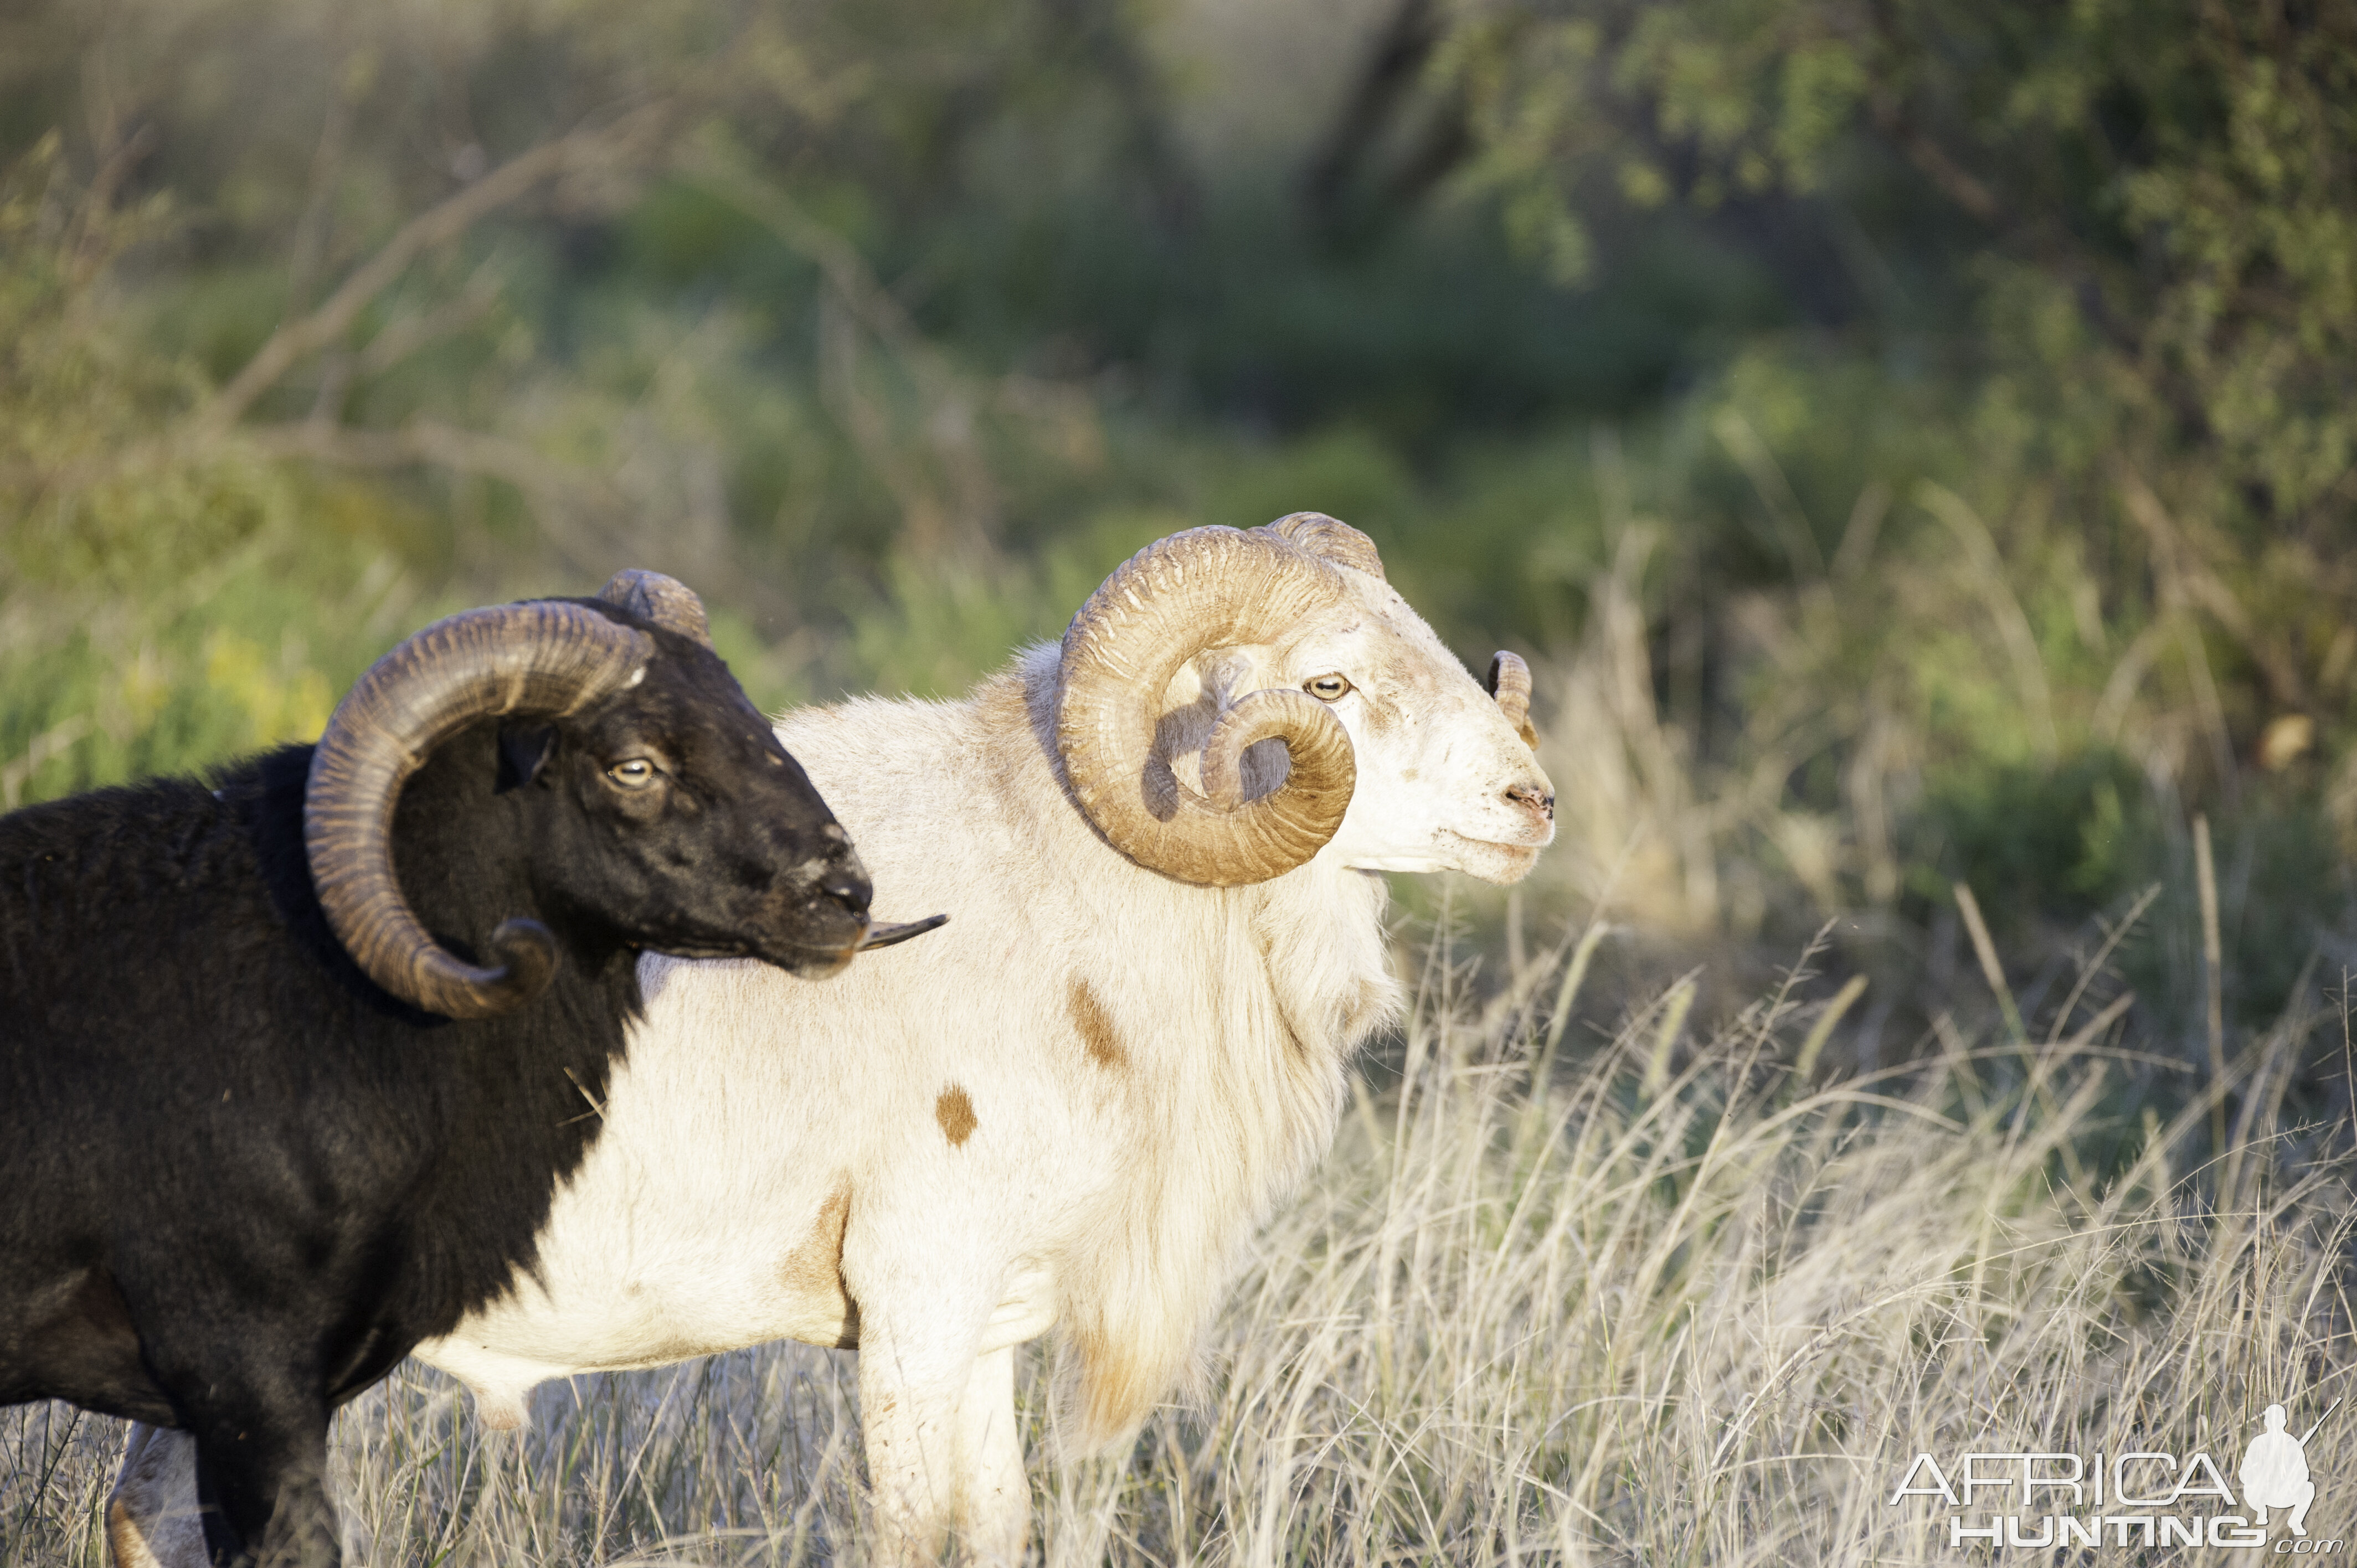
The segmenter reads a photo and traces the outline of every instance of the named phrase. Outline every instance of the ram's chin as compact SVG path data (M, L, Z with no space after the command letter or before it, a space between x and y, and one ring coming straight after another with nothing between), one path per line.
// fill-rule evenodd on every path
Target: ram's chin
M1453 833L1446 835L1448 860L1453 868L1494 885L1510 886L1523 879L1534 866L1542 846L1510 844L1469 838Z
M857 950L856 946L846 945L839 948L792 948L770 950L759 955L765 961L804 980L820 980L837 974L849 966Z

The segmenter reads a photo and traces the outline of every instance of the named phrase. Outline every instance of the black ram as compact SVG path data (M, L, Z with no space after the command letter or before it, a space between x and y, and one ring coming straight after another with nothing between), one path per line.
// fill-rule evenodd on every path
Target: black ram
M532 1264L536 1229L599 1127L597 1109L637 1008L639 951L755 958L803 974L829 973L872 942L868 880L845 832L710 647L701 604L670 578L626 572L598 599L544 600L464 613L420 631L372 668L346 697L317 746L287 746L198 781L174 779L98 791L0 817L0 1403L53 1399L193 1434L207 1544L216 1563L332 1564L339 1548L323 1482L329 1412Z

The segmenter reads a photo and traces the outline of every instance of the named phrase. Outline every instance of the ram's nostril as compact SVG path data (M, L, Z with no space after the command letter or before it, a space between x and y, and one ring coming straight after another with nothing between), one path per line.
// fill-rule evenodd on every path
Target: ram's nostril
M1506 789L1507 798L1518 805L1527 808L1551 820L1554 814L1555 796L1528 785L1515 785Z
M821 894L856 917L865 917L868 909L871 897L870 889L863 879L838 875L828 879L821 887Z

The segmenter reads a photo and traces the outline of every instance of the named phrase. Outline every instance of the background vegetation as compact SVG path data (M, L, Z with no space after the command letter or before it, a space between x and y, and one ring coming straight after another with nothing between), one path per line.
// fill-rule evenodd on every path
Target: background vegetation
M2026 1136L2067 1182L2157 1181L2146 1114L2193 1129L2142 1203L2216 1185L2255 1106L2234 1064L2272 1038L2267 1112L2327 1153L2351 1112L2339 1012L2356 930L2346 865L2357 837L2357 9L2307 0L2011 0L1967 7L1899 0L26 0L0 13L0 805L307 736L368 660L435 614L508 596L589 589L623 564L671 570L704 593L731 664L766 703L869 689L952 694L1027 638L1051 636L1113 564L1172 529L1322 509L1373 534L1397 584L1475 667L1500 645L1531 656L1563 835L1513 897L1402 881L1410 917L1462 925L1489 954L1472 993L1506 995L1559 933L1600 929L1558 1060L1602 1063L1671 997L1663 1069L1683 1072L1821 930L1798 1000L1843 1008L1805 1063L1819 1082L1927 1061L1947 1105L1972 1049L2112 1048L2096 1100Z
M0 798L11 804L307 733L366 660L431 614L502 595L586 588L624 561L673 570L717 606L724 649L770 703L873 688L948 694L1064 618L1112 564L1172 528L1324 509L1372 532L1406 593L1474 661L1501 644L1535 657L1566 833L1523 902L1548 929L1600 909L1624 925L1599 981L1710 959L1714 1006L1739 1004L1776 954L1833 919L1835 969L1869 973L1867 1054L1904 1053L1980 973L1953 887L1978 888L1989 941L2035 1001L2073 942L2160 884L2163 918L2122 950L2140 1025L2190 1060L2210 1058L2192 824L2211 827L2224 1015L2266 1020L2347 956L2357 628L2348 615L2357 371L2357 25L2345 6L2191 3L1951 7L1879 0L1286 0L490 4L34 0L0 22Z

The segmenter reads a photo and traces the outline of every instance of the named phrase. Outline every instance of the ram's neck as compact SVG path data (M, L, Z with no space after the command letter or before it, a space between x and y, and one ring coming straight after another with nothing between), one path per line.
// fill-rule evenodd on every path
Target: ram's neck
M1164 909L1169 932L1226 933L1250 949L1217 961L1229 973L1255 970L1294 1046L1331 1072L1402 1008L1402 989L1393 972L1382 919L1389 894L1382 875L1348 869L1322 855L1283 877L1250 887L1224 890L1191 887L1135 867L1098 841L1065 789L1055 757L1056 649L1039 646L975 692L972 710L978 742L1007 748L994 776L1017 783L1007 800L1012 810L1047 806L1049 816L1030 824L1026 836L1043 850L1054 843L1077 865L1076 875L1120 889L1123 902Z
M1299 1047L1336 1067L1401 1009L1402 990L1392 970L1382 920L1389 892L1381 875L1349 870L1322 854L1299 869L1267 883L1227 893L1185 886L1123 863L1107 874L1133 890L1139 900L1168 904L1174 930L1191 929L1212 907L1242 907L1269 993ZM1057 650L1041 646L1027 651L1011 670L980 687L974 697L978 734L1028 751L1029 757L1010 757L999 773L1045 771L1062 794L1060 772L1053 764ZM1071 819L1071 834L1087 836L1086 848L1103 854L1066 795L1058 803Z
M639 994L630 953L612 954L558 918L552 922L565 957L549 989L511 1013L477 1022L357 1028L334 1045L345 1070L392 1093L402 1108L382 1134L424 1153L424 1176L401 1201L402 1265L386 1282L385 1312L420 1332L439 1334L534 1266L536 1240L556 1183L572 1174L603 1124L589 1110L604 1102L610 1065L623 1051L625 1009ZM500 919L553 914L532 905L530 883L517 862L510 805L494 799L489 733L447 744L408 782L396 807L393 854L404 894L425 929L453 941L479 944ZM287 746L222 778L220 793L246 813L259 875L292 942L353 987L366 985L335 940L318 906L304 849L303 807L311 748ZM364 1364L352 1376L361 1380L383 1369Z
M1132 1425L1183 1373L1245 1239L1327 1151L1346 1093L1348 1058L1399 1005L1381 920L1387 891L1381 878L1318 860L1264 885L1225 889L1191 886L1139 868L1100 842L1068 797L1053 765L1053 650L1039 652L976 693L972 718L977 746L1003 747L991 768L1008 840L1025 844L1042 878L1082 915L1064 935L1085 985L1104 987L1107 1016L1152 1019L1125 1038L1128 1079L1118 1183L1103 1194L1095 1220L1060 1261L1061 1315L1083 1367L1082 1417L1097 1436Z
M1391 963L1383 921L1389 888L1380 874L1348 869L1320 857L1297 871L1263 886L1254 930L1267 963L1271 986L1297 1034L1345 1058L1401 1011L1403 993Z
M401 890L417 918L432 931L474 948L484 943L500 920L514 916L540 918L515 841L520 818L511 803L496 795L495 729L478 724L442 745L401 789L392 838Z
M526 918L541 921L555 936L563 954L558 983L590 985L609 1004L633 1007L636 1000L635 961L627 943L601 919L582 909L553 907L534 873L533 803L526 790L498 791L497 721L481 721L443 743L405 784L397 803L393 838L398 878L414 914L427 929L461 947L469 957L487 951L490 934L507 918Z

